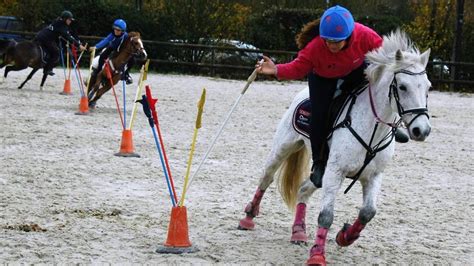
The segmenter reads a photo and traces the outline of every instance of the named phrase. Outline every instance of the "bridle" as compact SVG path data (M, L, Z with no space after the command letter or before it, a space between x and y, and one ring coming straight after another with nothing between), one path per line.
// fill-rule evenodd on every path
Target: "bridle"
M138 49L136 43L135 44L134 39L136 39L140 40L140 38L138 37L132 37L130 38L131 46L131 50L133 50L129 53L133 55L133 56L137 56L145 50L143 46L139 46Z
M397 74L418 75L426 74L426 70L417 73L402 69L395 72L391 83L389 87L389 93L388 97L391 104L392 99L392 95L396 102L398 113L400 118L394 122L386 122L381 119L377 113L370 84L362 89L353 93L352 94L349 106L344 119L332 129L333 131L339 128L347 128L358 141L366 150L366 155L362 166L354 176L348 178L354 179L344 192L345 195L359 178L361 174L377 153L383 150L389 146L395 137L395 132L398 127L402 126L402 116L408 114L415 115L406 126L408 127L412 124L414 120L420 116L425 115L429 118L427 105L424 107L420 107L408 109L403 108L402 104L400 103L400 99L398 91L399 90L396 77ZM350 113L353 106L358 95L368 86L370 103L372 112L377 122L374 127L369 143L366 143L363 139L354 129L351 124L351 118ZM378 143L374 143L374 138L378 128L379 123L386 125L392 128L387 134L380 139Z
M392 123L383 121L377 114L375 105L370 84L369 85L369 95L371 107L372 112L378 122L394 128L400 127L402 120L401 121L402 116L406 114L410 114L414 115L410 122L405 126L408 127L412 124L414 120L420 116L425 115L429 119L427 104L425 107L420 107L408 109L405 109L400 102L399 92L398 91L399 89L396 77L397 74L405 74L414 76L415 75L422 75L426 74L426 70L419 72L413 72L403 69L394 73L393 79L389 87L389 93L388 97L391 104L392 98L392 94L397 106L398 113L400 118L398 121Z

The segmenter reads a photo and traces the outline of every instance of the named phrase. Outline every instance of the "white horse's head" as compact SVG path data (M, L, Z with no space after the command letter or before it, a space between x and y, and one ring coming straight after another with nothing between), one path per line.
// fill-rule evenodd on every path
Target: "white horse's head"
M405 54L399 50L396 53L396 64L400 64L405 66L399 70L394 72L394 77L390 89L396 104L397 111L408 129L411 139L418 141L424 141L431 131L427 106L428 92L432 83L428 80L425 68L428 62L430 51L429 49L421 55ZM405 64L405 56L410 63L407 67Z
M427 104L428 92L431 87L431 83L428 79L426 72L426 67L429 59L430 49L421 54L413 45L404 32L398 30L385 37L383 46L378 50L367 55L369 61L375 62L375 66L368 69L367 74L370 80L379 79L385 73L389 72L391 81L389 95L391 105L394 111L397 112L408 129L410 138L417 141L424 141L430 133L431 129L428 112Z

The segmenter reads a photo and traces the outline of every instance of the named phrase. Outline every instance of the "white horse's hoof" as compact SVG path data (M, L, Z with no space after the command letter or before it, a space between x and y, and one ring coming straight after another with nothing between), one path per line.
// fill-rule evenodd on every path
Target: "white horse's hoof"
M0 84L3 84L5 81L5 79L2 75L0 78Z
M43 87L41 85L40 87L40 91L43 91Z

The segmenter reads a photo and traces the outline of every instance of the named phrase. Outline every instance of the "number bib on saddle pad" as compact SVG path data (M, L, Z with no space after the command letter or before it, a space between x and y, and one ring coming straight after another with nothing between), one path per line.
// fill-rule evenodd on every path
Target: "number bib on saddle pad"
M310 129L311 107L311 103L308 97L298 104L293 114L292 121L293 128L300 134L308 138L309 138L310 133Z
M292 124L294 129L300 134L308 138L310 137L311 125L310 127L311 111L311 103L309 98L306 98L299 103L295 109L292 119ZM329 109L329 116L326 123L320 126L326 126L329 130L328 140L332 135L332 130L334 122L338 119L341 111L346 105L350 103L351 98L349 93L344 93L340 91L337 91ZM364 86L361 86L354 90L354 94L358 94ZM355 97L353 94L351 97Z

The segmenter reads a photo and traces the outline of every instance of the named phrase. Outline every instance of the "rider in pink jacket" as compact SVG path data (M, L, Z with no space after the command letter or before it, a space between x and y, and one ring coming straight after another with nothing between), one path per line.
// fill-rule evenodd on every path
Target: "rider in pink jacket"
M316 187L322 187L322 179L327 159L328 150L326 146L329 129L327 125L328 112L337 87L344 91L349 91L366 82L364 71L366 67L364 60L366 53L377 48L382 45L382 38L373 30L361 24L355 22L350 11L343 7L337 5L326 10L320 20L319 25L315 25L310 31L317 32L299 52L297 58L288 63L275 65L269 57L264 57L264 62L256 66L258 73L273 75L280 79L300 79L308 76L312 114L310 123L311 127L310 137L312 149L313 163L311 179Z

